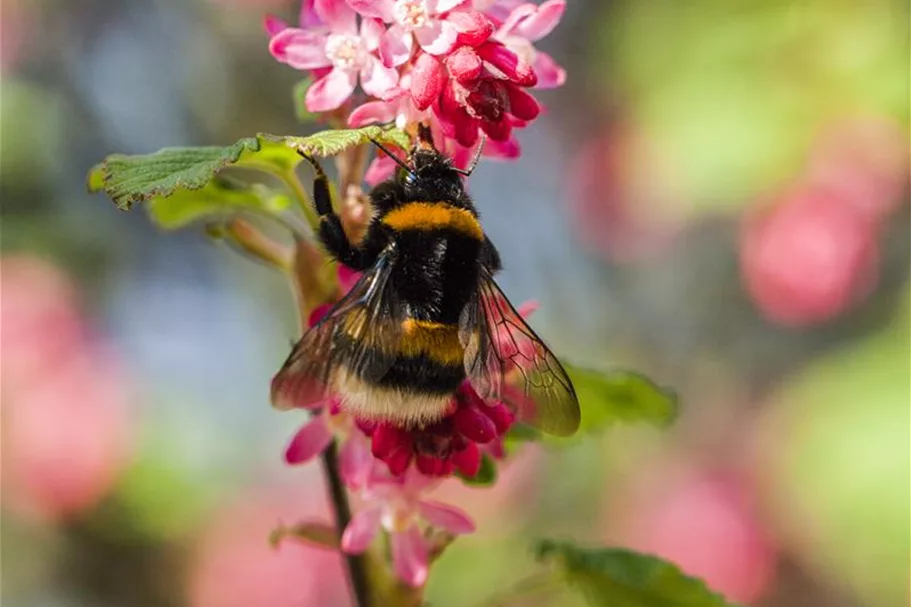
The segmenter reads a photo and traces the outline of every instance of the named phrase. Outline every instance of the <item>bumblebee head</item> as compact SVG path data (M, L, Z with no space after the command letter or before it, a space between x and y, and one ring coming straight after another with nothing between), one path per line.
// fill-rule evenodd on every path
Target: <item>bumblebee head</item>
M408 160L407 168L401 168L397 173L396 179L402 187L407 198L432 200L455 199L459 198L464 190L461 174L453 167L451 161L436 150L416 149L412 153Z
M465 169L454 167L451 160L435 148L430 128L422 124L418 128L417 140L406 162L385 148L382 144L375 140L373 142L400 166L394 178L404 189L407 196L420 196L434 192L449 197L458 197L464 190L462 178L470 175L478 163L486 140L483 135L470 165Z

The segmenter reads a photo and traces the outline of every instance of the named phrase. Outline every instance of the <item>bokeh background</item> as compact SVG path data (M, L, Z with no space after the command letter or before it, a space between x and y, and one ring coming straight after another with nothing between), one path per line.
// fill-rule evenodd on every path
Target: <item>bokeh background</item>
M528 538L556 535L661 553L744 605L778 607L888 607L909 604L909 403L909 242L909 8L906 2L843 0L570 1L564 21L543 46L569 69L567 86L540 94L549 112L520 138L525 152L516 164L483 163L470 185L507 267L501 282L514 300L539 299L535 324L558 353L586 365L637 369L680 392L681 418L669 429L617 427L558 449L527 449L492 490L467 490L454 483L441 491L476 516L480 532L457 543L434 569L428 599L436 606L474 605L533 570ZM348 605L336 556L292 543L271 551L266 538L279 521L328 516L318 466L286 467L281 460L282 447L303 419L269 409L266 388L296 331L291 299L279 277L192 232L161 234L138 212L120 214L106 198L85 194L84 175L92 164L111 152L144 153L169 145L226 144L257 132L305 133L295 118L290 90L301 75L272 61L260 20L266 11L292 17L298 7L284 0L3 0L0 47L0 199L2 203L2 603L9 607L287 607Z

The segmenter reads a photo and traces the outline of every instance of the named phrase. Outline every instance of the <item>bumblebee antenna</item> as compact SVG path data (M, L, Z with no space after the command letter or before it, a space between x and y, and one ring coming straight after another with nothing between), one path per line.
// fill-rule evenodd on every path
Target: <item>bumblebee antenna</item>
M371 137L371 142L375 145L381 150L403 169L411 175L416 177L416 176L412 169L402 160L377 140Z
M455 168L454 171L466 177L470 176L479 163L486 141L486 136L482 133L479 145L468 167L464 169Z

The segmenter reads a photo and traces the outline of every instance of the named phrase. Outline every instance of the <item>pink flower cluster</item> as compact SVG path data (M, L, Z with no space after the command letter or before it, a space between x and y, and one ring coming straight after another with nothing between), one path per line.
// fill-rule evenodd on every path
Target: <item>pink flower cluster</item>
M533 44L554 29L565 10L565 0L548 0L540 5L504 0L304 0L297 27L292 27L270 16L266 21L271 53L277 60L298 69L311 71L315 80L305 96L306 107L313 112L329 112L350 104L347 112L349 126L394 122L400 127L422 121L430 121L438 148L450 154L456 162L469 159L483 132L491 141L484 153L497 157L516 157L521 153L513 132L538 117L542 108L528 90L532 88L554 88L563 84L566 72L547 54L536 49ZM388 176L394 163L380 161L368 174L372 182ZM358 82L366 96L354 95Z
M909 170L907 136L897 124L868 117L855 117L828 127L811 150L806 168L798 180L766 204L745 213L740 240L740 261L743 285L759 312L770 322L789 327L812 326L828 322L862 303L877 287L880 260L879 244L883 227L903 202L901 184L908 184Z

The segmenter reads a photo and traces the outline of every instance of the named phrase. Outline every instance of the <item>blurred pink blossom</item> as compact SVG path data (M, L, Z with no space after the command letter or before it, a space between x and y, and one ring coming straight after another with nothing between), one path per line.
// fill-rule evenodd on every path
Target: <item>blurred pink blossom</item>
M0 260L0 288L2 295L0 302L0 339L4 353L0 360L0 371L4 395L21 390L43 381L46 370L78 357L87 344L88 328L78 308L80 302L74 286L66 275L53 265L36 257L22 256L3 256Z
M593 136L582 143L572 157L567 179L573 224L585 246L603 258L617 262L626 262L656 255L670 245L681 228L680 209L686 207L667 184L675 181L667 175L666 166L657 155L649 140L634 123L619 119L595 130Z
M0 319L2 347L2 403L4 439L2 446L2 503L23 515L43 520L54 520L75 515L96 505L111 489L130 459L132 448L132 420L129 411L131 391L115 355L93 340L77 308L75 290L68 278L55 267L34 257L6 257L0 261Z
M274 607L303 607L346 604L347 591L339 557L336 553L290 541L281 542L277 548L271 548L268 539L271 531L281 524L312 517L329 518L325 507L303 492L285 492L273 489L264 489L240 498L222 508L204 530L196 548L188 586L189 607L248 607L255 605Z
M741 235L741 268L745 288L762 314L771 321L788 326L801 326L821 323L832 319L865 297L876 283L878 252L875 226L864 211L826 189L798 189L782 196L773 207L750 213L745 219Z
M813 147L804 179L810 187L827 190L864 213L873 221L881 221L900 205L911 176L911 147L908 135L900 124L879 116L859 116L844 119L828 126Z
M663 480L659 486L637 495L626 506L628 510L615 518L623 543L635 550L658 555L675 563L686 573L703 579L709 586L731 600L744 604L753 604L771 587L775 572L775 551L749 504L745 490L739 481L726 475L718 476L701 472L686 472Z

